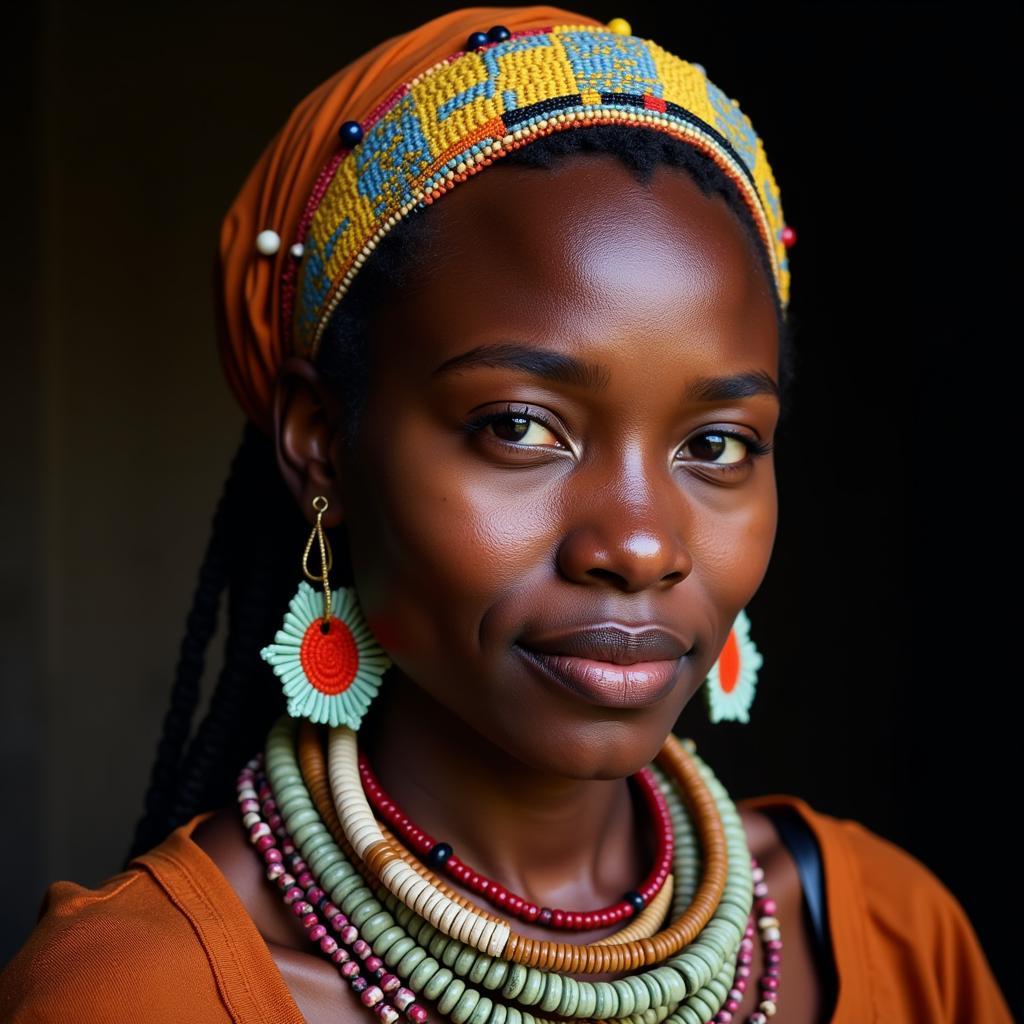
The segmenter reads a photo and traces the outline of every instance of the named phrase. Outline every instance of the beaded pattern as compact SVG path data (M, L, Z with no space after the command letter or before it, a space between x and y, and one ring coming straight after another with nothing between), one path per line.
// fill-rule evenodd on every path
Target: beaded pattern
M323 633L325 600L303 579L290 602L282 626L275 634L274 642L261 649L260 654L280 679L290 715L332 725L344 723L356 730L379 689L382 675L393 663L377 643L365 620L354 589L343 587L332 591L330 629Z
M750 620L744 609L738 614L719 657L710 670L703 689L710 720L715 723L726 720L739 721L745 723L749 721L749 710L755 695L758 671L763 663L763 658L750 636Z
M507 923L484 919L473 907L460 905L402 859L384 838L364 794L358 771L357 735L354 731L343 726L330 729L328 740L331 793L348 842L359 857L394 895L448 936L518 964L581 973L594 973L642 966L662 960L692 942L708 924L735 881L730 875L728 840L723 814L695 760L685 754L674 736L670 735L659 753L692 806L701 836L703 866L699 892L692 904L658 935L606 950L589 944L553 943L530 938L513 931ZM697 974L703 974L706 965L700 963Z
M396 1024L402 1014L412 1024L427 1024L429 1018L425 1009L416 1002L416 993L401 985L400 978L388 971L381 959L372 955L372 949L346 915L332 903L302 858L284 824L263 769L265 755L261 753L248 762L237 779L237 800L250 841L265 862L266 878L280 890L284 902L301 921L309 938L336 966L365 1006L372 1010L383 1024Z
M594 911L573 911L539 906L513 893L498 883L475 871L461 860L447 843L439 842L408 818L383 789L372 770L364 753L360 752L358 764L365 794L378 816L394 828L408 848L418 854L431 867L440 867L449 875L485 898L503 912L529 922L536 922L554 929L587 930L612 924L635 915L650 903L670 875L674 842L671 819L666 802L649 770L643 769L636 774L636 782L654 819L658 844L655 864L640 885L617 902Z
M311 941L336 967L362 1001L385 1024L394 1024L403 1013L412 1024L427 1024L428 1015L410 988L403 986L344 913L333 903L299 852L284 822L264 770L264 755L260 752L239 774L237 785L239 809L250 841L265 862L266 878L278 887L285 903L300 918ZM756 922L764 948L765 968L761 978L758 1009L747 1018L747 1024L764 1024L777 1012L782 947L775 901L769 896L762 867L751 857L755 904L739 947L732 984L722 1007L714 1015L713 1024L735 1024L735 1016L749 983ZM669 1006L648 1009L641 1017L655 1022L669 1016ZM476 1002L472 1016L476 1018L481 1002ZM364 975L369 972L376 986ZM328 926L338 937L331 937Z
M439 1012L457 1024L548 1024L547 1012L582 1020L623 1020L625 1024L705 1024L726 1007L737 975L737 964L754 904L754 881L743 825L727 793L703 762L691 753L695 765L712 793L723 821L729 853L729 876L725 892L699 937L676 955L649 969L611 982L590 982L494 958L445 935L377 883L372 886L383 902L379 902L332 838L337 819L329 831L321 814L333 814L329 803L318 813L295 759L295 725L284 715L271 730L266 744L266 770L286 827L322 889L360 931L377 956L413 990L438 1003ZM695 898L702 869L700 844L680 790L657 765L650 766L674 814L677 886L673 910L677 915Z
M292 329L294 351L314 359L328 319L377 242L403 217L434 202L447 190L532 138L558 130L618 122L663 131L696 147L715 160L736 185L749 208L770 259L782 306L788 306L790 280L780 194L759 137L738 104L709 81L700 66L681 59L652 41L594 25L559 25L514 31L508 39L456 52L400 87L361 122L362 140L332 157L320 178L294 243L304 246L301 266L289 265L282 283L285 330Z

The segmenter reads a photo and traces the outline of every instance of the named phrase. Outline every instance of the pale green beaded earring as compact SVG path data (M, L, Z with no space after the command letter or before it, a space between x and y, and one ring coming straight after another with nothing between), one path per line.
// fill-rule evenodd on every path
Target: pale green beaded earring
M749 709L754 699L757 682L757 673L764 661L749 635L750 622L745 610L741 610L738 614L721 653L705 681L704 688L706 703L711 721L718 722L726 720L747 723L749 719Z
M323 585L323 598L304 579L300 583L273 643L260 650L261 657L270 664L282 683L289 715L336 727L343 724L356 731L380 686L381 677L392 663L371 632L365 620L354 589L343 587L331 590L327 575L333 564L331 549L322 527L322 516L329 506L326 497L316 496L311 503L318 516L302 556L302 570L308 579ZM308 561L314 538L319 542L321 574L315 575L309 571Z

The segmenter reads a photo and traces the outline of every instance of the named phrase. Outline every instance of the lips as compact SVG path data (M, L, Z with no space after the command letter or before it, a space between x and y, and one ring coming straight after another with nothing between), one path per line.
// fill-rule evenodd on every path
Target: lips
M674 633L655 627L634 630L611 624L601 625L535 637L524 636L517 642L529 650L551 655L562 655L621 665L652 661L674 661L687 653L692 645L686 643Z
M684 663L683 659L692 646L673 633L656 627L636 630L610 624L535 637L525 635L515 646L520 656L536 675L590 703L611 708L643 708L662 700L674 687Z

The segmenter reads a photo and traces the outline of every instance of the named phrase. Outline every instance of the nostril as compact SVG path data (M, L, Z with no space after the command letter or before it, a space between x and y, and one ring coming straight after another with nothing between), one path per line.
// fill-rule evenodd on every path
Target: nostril
M608 569L600 568L589 569L589 574L601 579L607 579L619 586L626 586L626 581L620 574Z

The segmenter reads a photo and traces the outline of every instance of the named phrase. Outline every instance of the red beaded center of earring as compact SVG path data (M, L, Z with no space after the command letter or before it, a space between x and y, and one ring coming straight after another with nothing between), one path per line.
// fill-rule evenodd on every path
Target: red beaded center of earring
M322 631L323 620L320 616L311 623L304 634L300 649L301 664L308 680L315 689L329 696L337 695L347 689L355 678L359 662L358 649L354 638L346 623L332 615L329 619L329 632Z
M740 653L735 631L731 629L719 659L719 680L721 689L726 693L731 693L735 688L739 680L740 670Z

